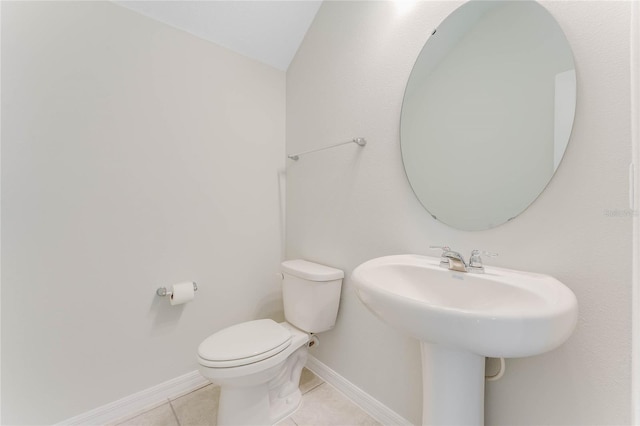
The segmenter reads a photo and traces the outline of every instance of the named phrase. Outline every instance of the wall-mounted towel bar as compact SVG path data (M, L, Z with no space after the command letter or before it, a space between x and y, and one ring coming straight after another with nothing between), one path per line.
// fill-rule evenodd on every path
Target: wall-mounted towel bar
M357 137L349 141L343 142L336 144L308 151L295 154L288 155L288 158L293 159L291 160L297 161L300 156L332 148L352 143L355 143L361 147L364 147L367 143L365 139L361 137Z

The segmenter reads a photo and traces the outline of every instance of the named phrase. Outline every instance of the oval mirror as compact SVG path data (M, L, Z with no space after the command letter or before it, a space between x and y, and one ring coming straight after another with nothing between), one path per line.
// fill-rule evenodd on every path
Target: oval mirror
M406 173L415 194L431 215L452 227L464 230L484 230L500 225L521 213L537 198L551 179L563 156L572 129L576 100L576 75L571 49L559 25L546 9L534 1L469 1L449 15L426 42L414 66L407 84L402 107L400 134L402 157Z

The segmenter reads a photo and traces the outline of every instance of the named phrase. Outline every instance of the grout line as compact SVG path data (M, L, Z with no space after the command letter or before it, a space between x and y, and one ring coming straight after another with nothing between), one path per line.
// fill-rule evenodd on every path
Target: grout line
M178 394L167 399L171 400L169 401L174 401L178 399L191 394L209 386L214 386L213 384L209 382L202 385L194 389L190 390L185 393Z
M318 387L325 383L324 381L320 381L320 382L314 385L314 386L307 389L306 388L305 392L301 394L304 395L305 395Z
M316 380L320 383L316 383L314 386L307 389L301 394L304 395L316 388L326 382L316 374L312 371L305 367L304 369L311 373L315 379L311 379L310 381Z
M178 425L179 426L181 426L181 424L176 412L174 408L170 399L168 397L167 400L169 404L171 410Z
M344 392L333 385L325 381L321 385L326 385L333 391L340 395L348 401L353 407L357 407L360 410L367 416L379 424L383 425L378 419L374 417L364 408L360 405ZM320 386L313 388L316 389L320 387Z
M328 384L325 382L323 382L321 383L304 393L303 396L307 395L318 389L323 385Z

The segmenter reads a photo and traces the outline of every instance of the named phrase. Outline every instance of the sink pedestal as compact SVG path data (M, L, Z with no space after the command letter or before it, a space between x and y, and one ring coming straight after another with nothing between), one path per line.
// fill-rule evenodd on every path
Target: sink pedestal
M482 426L484 422L484 395L485 373L485 357L472 353L426 342L421 342L423 385L423 410L422 425L451 425Z

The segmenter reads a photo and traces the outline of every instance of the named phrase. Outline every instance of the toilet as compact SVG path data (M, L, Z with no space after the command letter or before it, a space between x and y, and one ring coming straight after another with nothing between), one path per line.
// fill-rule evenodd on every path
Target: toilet
M199 372L213 383L220 386L220 396L217 421L219 426L234 425L260 426L273 425L293 413L300 406L301 394L299 387L300 376L307 359L308 349L312 334L330 330L335 324L344 274L341 270L300 259L284 261L281 265L283 280L283 301L286 322L278 323L270 319L261 319L237 324L218 331L204 340L198 348Z

